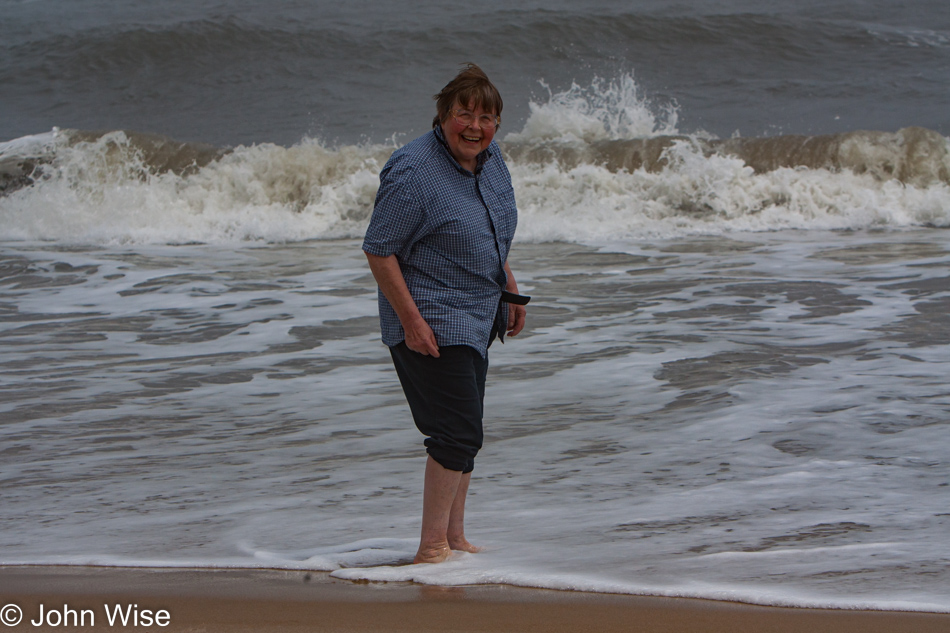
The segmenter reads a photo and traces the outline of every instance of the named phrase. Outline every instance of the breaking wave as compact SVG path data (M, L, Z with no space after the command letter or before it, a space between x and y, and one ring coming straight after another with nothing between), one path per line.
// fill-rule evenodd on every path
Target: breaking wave
M633 77L625 75L613 80L595 79L589 87L574 86L532 105L523 128L500 139L513 178L521 216L518 239L536 241L661 237L746 231L924 226L950 227L950 141L935 131L910 126L895 132L859 131L831 135L717 139L704 134L679 134L676 104L656 104L640 93ZM308 138L290 147L263 144L225 149L125 131L94 133L66 129L0 143L0 238L7 240L47 240L72 243L156 243L308 240L361 237L370 216L380 169L396 146L377 144L333 146Z

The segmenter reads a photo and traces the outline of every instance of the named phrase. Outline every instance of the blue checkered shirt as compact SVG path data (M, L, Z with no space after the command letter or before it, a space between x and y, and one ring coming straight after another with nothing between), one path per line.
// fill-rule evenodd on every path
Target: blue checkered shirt
M498 323L499 338L503 337L507 322L507 304L499 304L501 293L507 282L504 267L517 223L517 213L511 178L495 141L478 156L475 174L462 168L452 156L442 136L441 129L437 127L394 152L382 171L373 213L363 244L363 251L381 257L396 255L409 290L422 316L434 332L439 346L468 345L486 356L493 324ZM380 290L378 294L382 341L392 347L404 340L405 334L394 309Z

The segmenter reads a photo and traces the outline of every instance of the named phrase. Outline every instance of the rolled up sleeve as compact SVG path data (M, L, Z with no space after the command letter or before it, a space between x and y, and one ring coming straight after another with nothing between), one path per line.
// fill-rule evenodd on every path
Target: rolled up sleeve
M374 209L362 246L363 251L376 256L385 257L395 254L404 260L412 245L418 238L424 223L424 212L412 185L412 171L402 170L391 159L380 175L380 187L377 193Z

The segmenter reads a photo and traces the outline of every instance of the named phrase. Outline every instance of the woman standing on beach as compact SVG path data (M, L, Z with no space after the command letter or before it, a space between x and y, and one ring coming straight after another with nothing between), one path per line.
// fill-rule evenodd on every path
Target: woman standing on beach
M380 186L363 247L379 289L379 308L383 343L388 345L415 423L424 436L427 451L421 541L414 563L444 562L452 550L479 551L464 535L464 508L475 457L483 442L482 415L489 346L495 337L516 336L524 327L526 311L517 296L517 285L506 260L518 220L510 175L494 139L502 109L502 97L482 70L469 63L436 97L437 111L431 131L395 151L380 174Z

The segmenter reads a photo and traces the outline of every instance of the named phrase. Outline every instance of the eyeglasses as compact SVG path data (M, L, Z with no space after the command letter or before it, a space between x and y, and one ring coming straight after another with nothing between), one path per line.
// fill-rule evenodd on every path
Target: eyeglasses
M499 115L483 114L476 117L473 113L467 110L462 110L454 109L449 112L459 124L466 127L471 126L477 119L480 129L494 129L500 126L501 120Z

